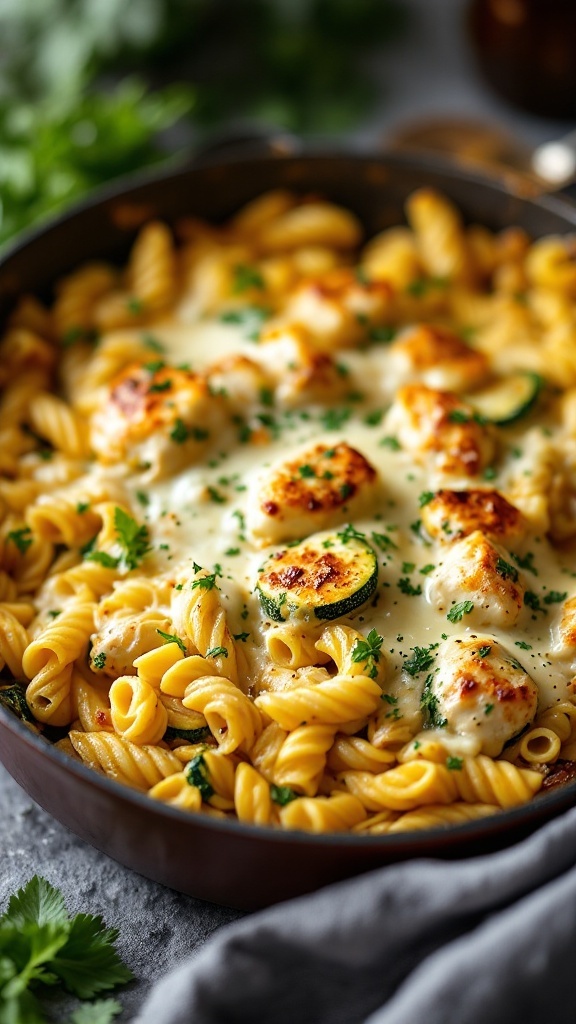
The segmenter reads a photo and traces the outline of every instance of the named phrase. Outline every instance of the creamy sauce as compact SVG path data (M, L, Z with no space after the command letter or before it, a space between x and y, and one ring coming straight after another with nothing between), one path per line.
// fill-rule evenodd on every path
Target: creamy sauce
M410 716L417 712L424 676L410 677L401 668L415 648L438 644L444 636L478 636L464 617L454 624L428 600L431 579L449 546L428 539L419 524L421 495L439 488L489 487L505 491L513 478L530 471L530 445L526 444L524 423L499 430L499 451L490 480L480 477L457 479L433 472L397 446L386 428L386 412L396 390L385 344L338 353L349 394L332 407L308 405L294 410L267 407L269 436L265 444L242 440L240 425L232 423L211 440L202 460L168 479L153 482L146 472L127 476L120 469L95 466L91 475L120 476L135 517L149 525L153 548L140 569L146 574L191 575L193 561L217 573L233 633L250 633L245 645L251 661L251 684L255 689L266 656L263 638L270 624L262 614L254 591L260 565L282 544L258 549L246 536L245 519L261 469L296 454L311 442L323 442L330 446L344 440L365 456L378 473L378 493L369 514L352 522L370 541L374 533L389 538L386 551L377 546L379 579L375 598L347 620L366 635L372 627L383 636L388 669L386 688L399 697L399 714ZM547 595L573 594L576 559L560 555L543 536L530 535L512 549L521 558L532 552L536 574L520 568L520 577L527 590L537 593L542 612L524 606L514 628L488 631L516 657L539 686L541 709L565 697L575 664L551 654L563 601L546 602ZM167 363L200 371L234 352L259 361L259 345L245 338L241 329L210 320L187 323L178 315L153 327ZM244 424L258 426L258 414L247 408ZM348 521L345 508L334 524L337 530ZM540 435L547 422L531 429Z

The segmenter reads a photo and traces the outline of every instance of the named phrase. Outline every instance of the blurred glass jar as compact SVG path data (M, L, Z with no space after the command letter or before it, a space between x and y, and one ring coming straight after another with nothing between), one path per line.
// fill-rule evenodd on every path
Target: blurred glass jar
M509 101L536 114L558 118L576 118L576 0L472 0L468 11L470 33L481 71L493 88Z

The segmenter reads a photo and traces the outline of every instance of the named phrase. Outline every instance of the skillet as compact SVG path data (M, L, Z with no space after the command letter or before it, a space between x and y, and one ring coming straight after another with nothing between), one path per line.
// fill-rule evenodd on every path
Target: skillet
M14 778L35 801L86 842L141 874L190 895L248 911L313 890L321 886L389 863L415 857L455 858L488 852L519 840L551 817L575 804L576 782L546 792L521 807L460 826L423 832L376 836L283 832L181 812L118 784L69 759L0 706L0 760ZM20 292L49 296L52 282L90 258L122 263L142 222L156 216L173 223L186 214L217 221L227 218L246 201L271 188L285 187L306 193L321 193L357 212L369 236L401 221L404 200L415 189L425 184L440 189L458 205L466 219L495 229L518 224L533 236L576 231L576 207L561 197L531 197L499 179L468 172L433 158L322 151L293 155L252 146L247 153L199 159L192 165L118 184L44 227L23 237L5 256L0 267L0 319L4 319Z

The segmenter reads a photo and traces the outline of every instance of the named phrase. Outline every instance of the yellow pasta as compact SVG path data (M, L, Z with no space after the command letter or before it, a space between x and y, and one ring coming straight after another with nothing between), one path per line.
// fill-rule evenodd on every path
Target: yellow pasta
M262 721L257 707L230 680L217 676L204 676L188 684L183 702L184 706L194 711L202 713L222 753L231 753L240 748L249 751L262 728Z
M173 753L158 746L134 744L112 733L102 731L89 733L72 730L69 735L73 747L84 763L111 778L126 785L145 791L150 789L163 779L180 772L181 763Z
M352 676L337 676L314 686L300 687L286 692L261 694L256 700L257 707L285 729L292 730L302 723L309 722L338 725L349 722L374 713L381 699L382 692L378 684L365 675Z
M406 219L365 242L357 216L326 198L279 189L254 199L222 226L189 217L176 230L154 219L139 230L124 269L93 261L56 283L50 309L31 296L21 296L0 337L0 672L10 691L21 686L36 723L61 729L58 750L176 810L280 829L350 831L363 838L461 825L531 800L546 778L569 778L576 755L576 591L576 562L570 542L576 535L576 275L573 242L557 236L532 241L523 230L466 226L450 198L424 186L406 201Z
M240 821L260 825L266 825L270 823L272 812L269 783L253 766L241 761L236 770L234 792L234 805L237 816Z
M72 711L71 700L71 681L74 663L86 648L93 625L94 603L89 602L70 604L53 623L47 626L25 650L22 660L22 668L25 675L30 681L26 691L26 699L38 721L59 725L67 725L71 720Z

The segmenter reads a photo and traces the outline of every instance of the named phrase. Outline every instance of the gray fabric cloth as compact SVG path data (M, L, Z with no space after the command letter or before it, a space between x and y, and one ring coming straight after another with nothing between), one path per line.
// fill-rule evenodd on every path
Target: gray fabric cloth
M361 1024L527 1024L573 1024L576 1019L576 812L575 808L519 844L499 853L456 862L417 860L386 868L253 915L222 929L198 954L182 963L156 985L133 1024Z

